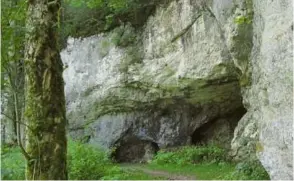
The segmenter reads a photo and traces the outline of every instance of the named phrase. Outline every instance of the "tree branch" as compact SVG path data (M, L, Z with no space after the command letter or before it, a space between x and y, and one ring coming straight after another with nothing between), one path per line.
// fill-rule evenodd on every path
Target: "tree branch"
M28 129L32 130L28 125L23 122L19 121L17 121L12 118L6 114L4 113L0 113L12 121L18 123L27 127Z
M1 116L2 115L11 120L12 121L16 121L14 119L9 116L5 113L1 112Z
M197 19L201 17L202 14L199 14L190 24L175 36L171 41L171 43L175 42L178 38L182 37L183 35L187 33L187 32L193 25L197 20Z
M17 138L18 144L22 152L22 153L25 157L28 162L31 158L24 148L21 141L20 123L19 119L18 108L18 100L17 95L18 94L14 93L14 102L16 118L17 128Z

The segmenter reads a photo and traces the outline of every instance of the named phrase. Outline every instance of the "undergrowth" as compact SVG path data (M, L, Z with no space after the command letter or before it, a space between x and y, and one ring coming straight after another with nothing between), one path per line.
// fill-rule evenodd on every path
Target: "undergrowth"
M168 151L162 150L164 151L159 151L151 163L156 164L164 165L165 164L171 164L182 165L195 164L205 162L210 162L212 163L225 161L226 159L225 153L224 150L214 146L209 146L205 147L199 146L185 146L187 147L182 147L173 151Z
M171 173L186 174L195 175L196 178L204 180L216 179L233 180L268 180L269 176L258 160L249 160L238 163L230 162L227 158L225 150L212 145L208 146L188 146L170 150L163 150L159 151L152 161L146 165L149 169L160 170L165 170ZM69 141L68 148L68 171L70 180L146 180L163 179L157 177L151 176L139 171L134 172L130 172L122 168L117 164L113 163L110 158L110 153L104 151L100 148L85 144ZM1 158L1 180L25 180L25 160L18 147L2 147Z
M76 142L69 141L68 148L68 175L70 180L124 180L128 179L133 180L151 180L155 178L140 172L133 173L125 171L116 164L112 163L109 158L109 154L101 149L96 147ZM3 145L1 155L1 180L25 180L25 159L18 147L4 147Z
M203 179L213 179L236 180L268 180L269 176L259 161L255 159L253 160L246 160L239 163L235 163L231 161L226 154L226 151L220 148L213 145L209 145L207 146L187 146L178 148L171 151L165 150L159 151L155 157L151 162L149 166L150 168L167 170L171 172L182 172L195 173L198 178Z
M23 155L21 154L21 150L17 147L7 147L2 145L1 148L1 180L25 180L25 159Z
M229 180L236 180L234 179L243 180L270 180L270 178L268 174L263 167L259 161L260 160L254 159L250 160L247 160L236 164L234 171L224 176L222 179Z

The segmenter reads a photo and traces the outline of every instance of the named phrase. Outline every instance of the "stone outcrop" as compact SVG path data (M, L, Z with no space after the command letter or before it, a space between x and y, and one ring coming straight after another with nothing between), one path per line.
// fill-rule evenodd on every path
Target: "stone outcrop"
M69 39L67 49L62 52L63 61L70 66L64 71L66 88L68 115L72 137L86 137L90 143L97 143L107 148L114 146L125 136L135 136L142 140L155 142L161 148L171 146L185 145L191 143L193 133L204 124L219 119L225 119L230 137L225 143L230 144L234 127L244 112L236 119L230 119L235 110L243 107L239 80L230 51L226 44L225 34L218 19L208 5L202 4L191 4L187 1L173 2L166 8L158 8L157 13L149 19L144 29L137 32L139 40L126 47L115 46L116 38L116 32L123 31L121 39L127 36L133 30L126 25L107 34L102 34L82 39ZM223 24L232 23L223 17ZM229 17L232 22L234 17ZM178 26L173 25L180 22Z
M255 146L258 157L272 179L277 180L282 179L293 180L293 86L293 1L289 0L275 1L259 0L261 1L253 1L254 15L253 27L254 37L253 42L254 46L251 53L250 65L252 85L243 91L243 100L247 106L248 112L241 120L235 132L235 138L233 142L233 149L238 144L239 150L243 150L248 146ZM248 140L257 140L254 144ZM239 145L241 140L244 144L243 146Z
M159 148L183 145L200 142L215 142L226 148L231 144L231 153L237 160L257 155L273 179L292 179L292 93L292 41L293 25L291 19L292 8L290 0L277 1L231 0L192 1L184 0L182 1L173 1L167 6L158 6L154 15L150 16L143 27L135 30L126 24L110 32L84 38L69 38L67 47L61 54L63 62L68 66L64 72L65 86L70 135L75 139L80 139L107 148L118 147L117 158L121 154L136 155L134 160L142 161L150 159L150 153L154 153ZM146 148L144 152L136 153L123 151L131 142L135 146L133 150Z

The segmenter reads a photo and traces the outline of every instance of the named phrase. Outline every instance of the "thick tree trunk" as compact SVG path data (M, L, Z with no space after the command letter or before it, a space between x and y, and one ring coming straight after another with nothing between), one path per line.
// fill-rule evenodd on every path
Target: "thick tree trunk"
M30 180L62 180L67 179L66 158L67 147L65 126L66 126L64 87L62 75L63 67L57 46L57 27L59 22L58 17L60 5L60 0L28 0L28 4L27 23L26 27L28 32L26 39L25 61L26 96L25 117L28 128L26 131L27 141L27 152L30 158L27 164L26 174L26 178Z

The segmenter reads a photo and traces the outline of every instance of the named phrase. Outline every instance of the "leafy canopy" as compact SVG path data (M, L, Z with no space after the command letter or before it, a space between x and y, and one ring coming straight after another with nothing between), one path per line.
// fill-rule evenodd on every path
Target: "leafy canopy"
M23 58L24 47L25 31L26 7L26 0L4 0L0 2L2 6L1 9L2 11L1 22L2 29L1 46L1 89L7 86L8 82L5 78L5 74L8 72L11 67L11 64L15 63Z
M127 22L131 22L134 26L140 25L144 22L154 7L155 4L160 2L162 0L104 0L65 0L65 4L75 8L81 8L86 7L95 10L96 14L93 18L99 23L98 27L102 27L101 31L105 31L110 30L117 26L119 26L123 23ZM69 7L64 7L67 8Z

